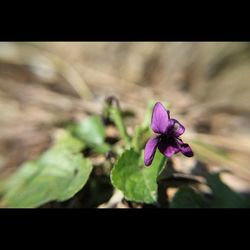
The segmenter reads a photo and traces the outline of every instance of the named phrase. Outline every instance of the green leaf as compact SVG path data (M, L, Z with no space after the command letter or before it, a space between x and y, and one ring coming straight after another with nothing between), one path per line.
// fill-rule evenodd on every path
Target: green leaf
M52 200L63 201L69 199L79 191L86 183L92 170L91 162L87 159L83 158L81 154L77 152L81 149L80 144L76 139L70 137L70 135L65 132L60 135L57 139L55 145L42 154L37 160L24 163L16 173L7 181L5 185L3 198L1 202L6 207L20 208L25 207L37 207Z
M157 151L153 162L150 167L146 167L143 162L143 155L136 152L132 149L131 149L124 152L120 157L113 168L111 174L111 180L113 185L118 189L122 191L126 199L131 201L149 203L153 203L157 202L157 191L158 187L157 182L157 178L164 166L165 161L165 157Z
M84 120L78 124L71 128L73 135L82 140L87 144L91 146L100 145L103 143L104 143L105 133L105 128L99 116L92 116Z
M180 187L180 188L176 193L173 198L173 199L170 204L170 208L203 208L206 206L205 202L200 194L193 190L192 188L188 187Z
M213 191L213 195L212 199L206 202L200 194L196 192L192 189L188 187L181 187L176 193L170 205L171 208L200 208L204 207L217 208L245 208L250 207L250 204L248 200L233 191L226 185L222 182L218 174L210 174L207 179L207 183Z
M208 184L211 188L213 192L213 198L211 203L211 207L216 208L239 208L250 207L249 201L245 199L245 198L231 190L229 187L222 182L219 176L219 174L215 173L217 174L212 174L208 176L207 181Z

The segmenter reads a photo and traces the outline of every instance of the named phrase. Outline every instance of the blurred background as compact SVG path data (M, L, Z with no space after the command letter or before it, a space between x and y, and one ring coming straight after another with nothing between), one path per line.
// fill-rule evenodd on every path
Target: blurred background
M250 43L238 42L74 42L5 43L1 42L0 48L0 178L5 178L15 171L24 161L34 159L50 146L53 130L71 121L78 121L90 114L101 114L104 99L111 95L115 96L119 99L122 108L135 114L133 118L126 120L129 127L129 132L133 133L134 126L144 118L147 103L151 100L170 102L172 116L185 125L186 129L183 139L193 147L195 157L189 159L179 155L174 158L176 169L182 172L202 175L206 170L210 172L224 170L222 178L233 190L248 195L250 191L250 68Z

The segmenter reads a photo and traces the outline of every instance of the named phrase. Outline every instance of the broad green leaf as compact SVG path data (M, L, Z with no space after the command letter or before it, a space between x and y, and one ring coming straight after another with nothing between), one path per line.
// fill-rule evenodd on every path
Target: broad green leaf
M205 201L204 201L202 196L191 188L189 187L180 187L180 188L176 193L173 198L173 199L170 204L170 208L203 208L206 206Z
M53 146L40 156L37 160L24 163L20 168L5 184L3 198L1 202L6 207L22 208L23 207L37 207L52 200L63 201L69 199L79 191L86 183L92 170L92 166L90 161L77 152L81 149L80 145L75 138L70 138L70 135L66 133L62 133L57 140L54 146Z
M111 174L111 180L113 185L118 189L122 191L126 199L131 201L149 203L153 203L157 202L157 178L164 166L165 161L165 157L157 151L153 162L150 167L146 167L143 162L143 154L140 154L131 149L124 152L120 157L113 168Z
M222 182L219 176L219 174L212 174L208 176L207 181L208 184L211 188L213 192L213 198L211 202L211 207L216 208L239 208L250 207L250 202L240 195L236 193L232 190L226 185Z
M73 135L82 140L87 144L90 145L100 145L104 142L105 134L105 128L99 116L91 116L73 127L72 131L73 133Z

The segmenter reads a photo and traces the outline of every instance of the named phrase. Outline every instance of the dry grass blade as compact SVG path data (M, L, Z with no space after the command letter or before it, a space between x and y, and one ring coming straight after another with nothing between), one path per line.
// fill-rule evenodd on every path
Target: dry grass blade
M64 77L70 85L74 88L76 92L81 98L85 99L89 99L93 98L93 94L87 85L83 78L74 67L57 55L47 51L38 46L31 43L27 44L22 44L18 46L14 44L7 44L1 45L0 50L0 61L10 63L21 65L28 65L34 68L38 68L45 64L45 66L51 70L56 72Z
M217 136L213 136L209 139L209 135L206 135L205 138L195 134L192 136L191 143L192 147L198 158L209 164L217 164L218 166L222 166L226 169L232 172L245 180L250 181L249 156L245 152L241 152L236 148L232 146L234 142L234 138L228 138L224 140L220 138L216 141ZM225 145L226 140L228 143L227 148ZM241 141L236 142L241 146ZM242 141L243 145L245 143ZM214 139L214 144L213 142Z

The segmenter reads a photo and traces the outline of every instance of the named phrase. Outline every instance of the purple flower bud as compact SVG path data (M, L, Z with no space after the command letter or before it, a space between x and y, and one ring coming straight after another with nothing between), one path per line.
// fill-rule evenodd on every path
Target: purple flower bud
M146 144L144 152L144 162L146 166L150 166L152 162L157 148L159 149L162 154L169 158L174 154L179 152L183 153L186 157L192 157L193 153L191 147L187 144L182 141L179 137L185 132L185 127L181 124L175 119L170 119L170 112L165 109L163 105L158 101L153 108L151 124L152 131L159 135L149 139Z

